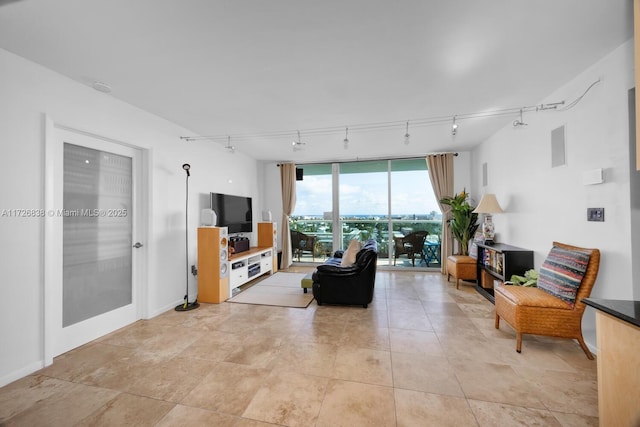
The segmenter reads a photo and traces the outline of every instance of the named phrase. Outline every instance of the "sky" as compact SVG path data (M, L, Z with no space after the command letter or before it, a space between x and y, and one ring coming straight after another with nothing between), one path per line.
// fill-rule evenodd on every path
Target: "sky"
M386 215L388 208L388 195L387 172L374 172L358 174L340 174L340 215ZM418 171L401 171L392 173L392 215L428 214L433 211L440 212L438 205L429 180L428 173L425 169ZM303 181L296 181L296 206L293 216L321 215L332 210L331 183L331 175L312 175L304 177Z

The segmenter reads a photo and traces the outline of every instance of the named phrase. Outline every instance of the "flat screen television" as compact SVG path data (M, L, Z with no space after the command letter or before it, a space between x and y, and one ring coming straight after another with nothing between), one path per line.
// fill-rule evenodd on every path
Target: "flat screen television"
M211 209L215 211L217 216L217 225L221 227L228 227L228 233L252 232L252 199L248 197L237 196L218 193L211 193Z

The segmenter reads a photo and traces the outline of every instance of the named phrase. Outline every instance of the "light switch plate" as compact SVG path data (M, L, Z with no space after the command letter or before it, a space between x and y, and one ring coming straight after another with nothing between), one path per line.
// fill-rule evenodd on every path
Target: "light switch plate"
M587 208L587 220L590 221L604 222L604 208Z

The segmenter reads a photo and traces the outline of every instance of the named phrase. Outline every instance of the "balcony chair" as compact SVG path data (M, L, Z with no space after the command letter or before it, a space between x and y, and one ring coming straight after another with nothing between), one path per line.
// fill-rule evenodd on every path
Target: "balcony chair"
M396 265L396 261L399 256L406 254L411 261L413 266L415 266L415 258L417 254L421 260L425 261L424 246L428 231L416 231L408 234L406 236L394 239L394 266Z
M311 236L301 232L293 230L291 230L291 237L292 251L294 256L297 256L299 263L301 259L301 255L305 252L310 252L312 256L313 261L315 261L315 249L317 240L317 236Z
M598 249L588 249L555 242L553 248L542 267L538 278L538 287L524 287L512 285L500 285L494 289L495 299L495 328L499 329L500 318L507 322L516 332L516 351L520 354L523 334L543 335L577 340L588 358L592 360L593 356L586 345L582 336L581 323L585 307L581 299L588 298L595 283L599 269L600 253ZM579 282L575 296L575 300L571 301L572 296L567 296L566 290L572 279L574 286ZM554 283L557 287L558 293L554 296L546 283ZM587 254L589 258L585 269L583 269L585 261L579 258L581 254ZM543 280L543 273L548 277L552 277L551 281ZM578 270L584 274L580 280ZM553 274L559 271L564 274Z

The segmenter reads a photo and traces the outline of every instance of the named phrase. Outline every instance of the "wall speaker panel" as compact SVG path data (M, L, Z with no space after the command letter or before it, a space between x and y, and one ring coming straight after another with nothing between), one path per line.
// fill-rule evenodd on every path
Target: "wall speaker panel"
M488 171L487 164L486 162L482 164L482 184L483 186L487 186L488 184Z
M562 166L566 164L566 156L565 149L566 151L565 132L565 127L564 125L552 130L551 135L551 167L555 167Z

